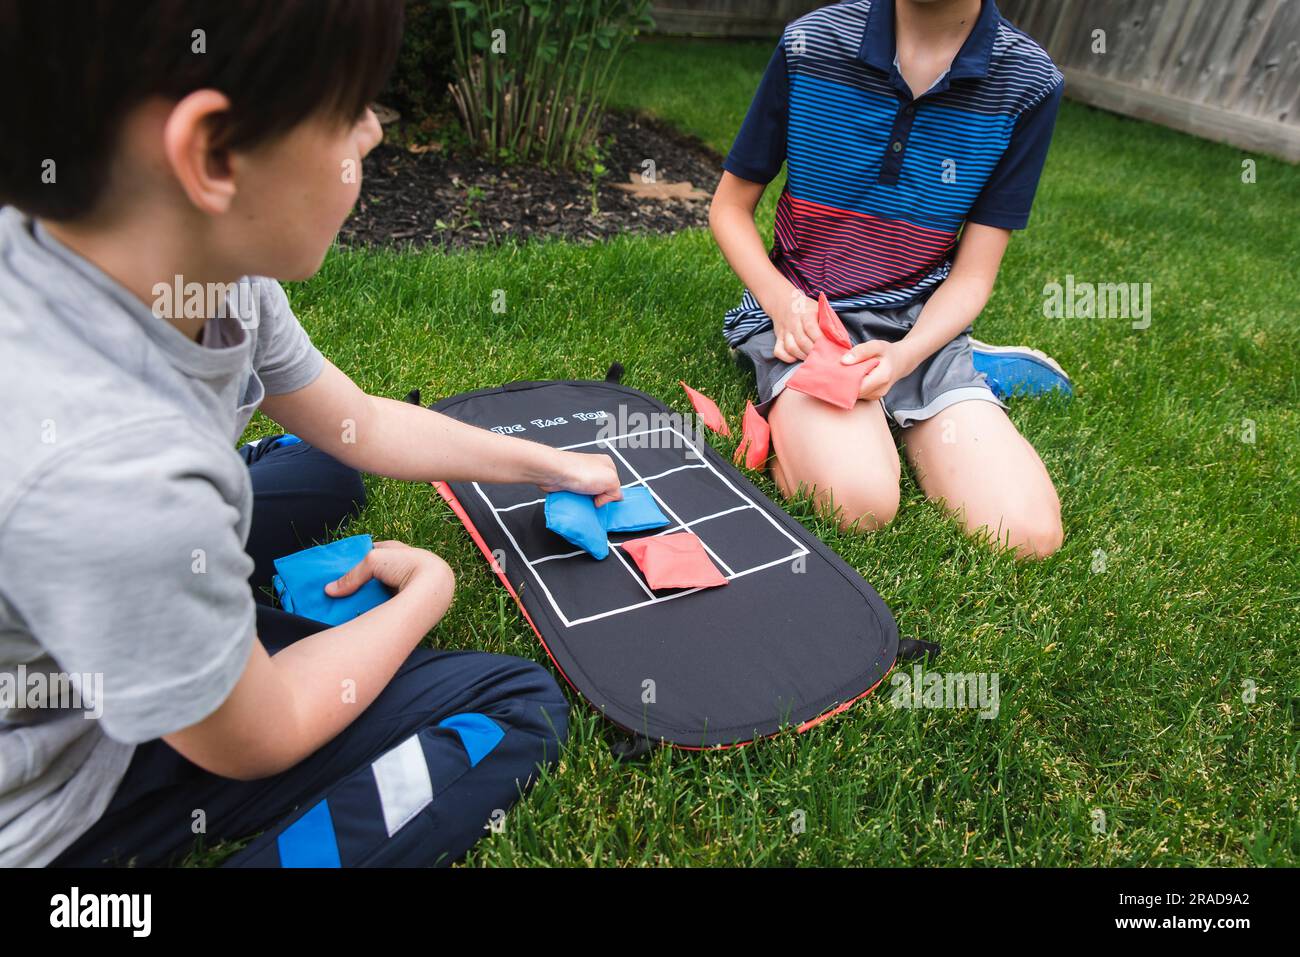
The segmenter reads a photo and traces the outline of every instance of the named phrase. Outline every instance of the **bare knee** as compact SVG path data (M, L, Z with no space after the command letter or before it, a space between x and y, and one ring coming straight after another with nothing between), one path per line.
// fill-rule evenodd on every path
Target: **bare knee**
M815 501L821 506L833 509L839 526L846 531L874 531L883 527L896 517L900 502L899 474L882 469L876 474L853 475L837 474L804 477L799 483L789 483L789 477L783 475L780 484L784 493L788 495L800 488L813 490Z
M440 585L446 589L448 593L454 592L456 581L454 572L450 565L440 556L434 555L435 562L433 563L436 571L437 579Z
M897 478L880 477L870 480L859 479L837 486L832 495L834 503L838 506L837 518L841 528L847 531L873 531L882 528L893 520L898 511L900 503L900 486Z
M1004 522L1009 546L1013 548L1019 560L1041 560L1056 552L1063 544L1063 529L1058 505L1045 503L1037 506L1019 509Z

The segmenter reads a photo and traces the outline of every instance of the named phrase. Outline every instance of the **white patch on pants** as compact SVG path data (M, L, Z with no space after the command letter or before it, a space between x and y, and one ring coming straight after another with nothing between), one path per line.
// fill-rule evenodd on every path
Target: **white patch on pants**
M432 785L426 760L418 735L411 737L373 762L372 769L376 781L388 836L392 836L413 817L432 802Z

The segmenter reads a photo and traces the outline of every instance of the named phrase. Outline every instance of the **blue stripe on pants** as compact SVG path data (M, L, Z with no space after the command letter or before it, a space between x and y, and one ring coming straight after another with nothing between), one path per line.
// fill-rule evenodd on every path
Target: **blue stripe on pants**
M498 725L485 715L474 713L467 713L453 716L440 722L439 727L455 729L459 734L468 756L470 765L474 766L500 742L504 734Z
M322 800L278 836L278 848L282 867L325 868L340 868L340 859L328 803Z

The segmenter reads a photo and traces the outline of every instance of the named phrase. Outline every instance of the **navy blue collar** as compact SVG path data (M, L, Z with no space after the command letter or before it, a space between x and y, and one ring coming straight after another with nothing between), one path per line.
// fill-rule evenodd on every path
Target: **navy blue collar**
M983 0L977 22L955 57L946 79L976 78L986 76L993 46L1001 16L993 0ZM872 0L858 56L862 61L888 75L894 72L893 62L896 52L894 24L894 0Z

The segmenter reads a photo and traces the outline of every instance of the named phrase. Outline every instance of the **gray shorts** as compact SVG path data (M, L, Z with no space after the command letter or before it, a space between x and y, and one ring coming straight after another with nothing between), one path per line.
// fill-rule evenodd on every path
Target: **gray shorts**
M971 326L920 364L911 374L895 383L883 399L884 409L894 424L905 428L918 421L930 418L953 404L967 400L987 401L1006 408L985 383L985 376L974 369L970 340ZM774 357L775 335L771 328L750 337L733 351L738 361L752 365L756 374L759 400L755 407L764 417L801 362L785 363ZM862 308L838 313L854 345L873 339L895 342L903 338L912 327L920 313L925 299L897 308Z

